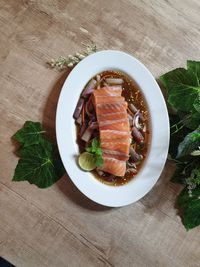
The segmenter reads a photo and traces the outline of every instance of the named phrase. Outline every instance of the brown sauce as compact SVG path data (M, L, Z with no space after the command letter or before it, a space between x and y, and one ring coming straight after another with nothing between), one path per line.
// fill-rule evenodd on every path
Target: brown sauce
M93 175L99 180L104 183L111 185L116 186L122 185L127 183L135 177L142 167L144 162L147 155L150 140L149 135L150 137L149 128L149 116L146 102L141 91L136 83L126 75L120 72L116 71L105 71L100 73L101 81L100 86L104 86L104 79L101 78L119 78L123 79L124 83L122 85L122 95L128 103L131 103L139 109L143 117L143 122L141 123L146 125L146 131L143 133L144 141L141 146L135 142L133 144L135 151L143 156L142 160L136 163L136 170L127 172L124 177L117 177L110 174L106 173L102 176L99 175L96 170L92 171ZM85 144L81 139L79 133L80 129L77 125L77 142L79 146L80 152L81 154L85 149ZM127 163L134 163L130 157Z

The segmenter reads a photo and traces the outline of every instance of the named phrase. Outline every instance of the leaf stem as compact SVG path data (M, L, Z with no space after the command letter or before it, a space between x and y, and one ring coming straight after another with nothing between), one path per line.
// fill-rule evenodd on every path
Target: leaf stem
M176 134L178 132L185 126L185 122L189 120L191 117L191 115L188 115L185 117L177 123L173 124L170 128L172 129L175 128L175 131L172 131L171 134L172 135ZM179 126L181 123L182 125L179 127Z

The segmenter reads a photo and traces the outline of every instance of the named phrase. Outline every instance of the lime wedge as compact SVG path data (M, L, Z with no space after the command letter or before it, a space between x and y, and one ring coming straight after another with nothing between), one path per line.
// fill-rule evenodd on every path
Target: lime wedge
M79 157L78 161L79 165L82 169L86 171L90 171L96 168L95 160L94 155L88 152L83 152L85 153L82 153Z

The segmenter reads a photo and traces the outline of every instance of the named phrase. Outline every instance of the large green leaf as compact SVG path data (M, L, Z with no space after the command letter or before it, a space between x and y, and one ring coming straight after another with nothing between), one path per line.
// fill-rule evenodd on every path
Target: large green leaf
M185 184L185 180L187 177L187 175L185 171L185 166L186 168L187 164L182 163L184 164L178 164L176 167L175 173L174 171L172 178L171 176L171 181L174 183Z
M189 133L189 131L186 127L182 127L184 126L183 123L178 123L180 122L180 118L178 114L170 114L170 130L171 134L170 139L169 153L172 159L174 159L175 158L177 154L178 148L179 143L183 141L184 137Z
M200 146L200 139L198 139L194 140L193 136L200 133L200 125L196 130L186 135L183 141L179 144L178 148L178 152L176 157L177 159L183 157L190 155L192 151L193 151L199 148L197 147Z
M50 186L54 183L59 179L61 175L60 170L63 175L63 168L61 164L60 160L54 157L53 150L53 145L45 139L41 139L39 144L23 147L19 152L21 158L20 159L16 167L14 176L12 181L27 181L32 184L34 184L41 188L45 188Z
M186 121L185 119L184 125L188 128L192 130L195 130L200 124L200 113L196 111L193 111L193 112L186 116L189 118Z
M38 122L26 121L23 127L14 134L12 138L24 145L24 147L35 144L39 144L41 140L42 136L42 135L45 131L42 130L42 126L41 123Z
M188 70L191 70L197 77L199 85L200 85L200 61L196 61L188 60L187 62L187 66ZM194 103L194 107L196 110L196 111L200 113L200 90L197 98ZM198 114L199 116L200 119L200 114Z
M199 61L195 61L189 60L187 62L187 66L188 70L189 70L193 71L196 75L198 79L198 80L200 84L200 63Z
M191 70L187 70L183 68L178 68L176 69L171 71L161 76L160 79L162 81L168 92L168 101L170 105L174 108L179 111L188 112L192 111L194 108L194 103L199 95L200 88L199 81L196 74Z
M176 111L176 115L170 115L170 126L171 133L169 154L176 164L176 169L171 180L176 183L185 184L186 186L177 199L177 203L182 212L183 224L187 230L200 225L200 160L199 156L200 136L200 62L188 60L187 63L187 70L183 68L179 68L171 71L161 76L160 79L168 91L168 99L169 107Z
M188 230L200 225L200 189L198 188L192 190L192 194L190 195L187 188L185 188L178 197L177 202L178 206L181 208L182 212L183 223L186 229Z
M195 101L194 104L195 105L193 105L195 109L199 114L198 114L200 117L200 91L198 97Z

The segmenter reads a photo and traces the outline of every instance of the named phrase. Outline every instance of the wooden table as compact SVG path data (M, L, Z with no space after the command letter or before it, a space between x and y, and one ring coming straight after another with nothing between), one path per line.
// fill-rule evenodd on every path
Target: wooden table
M54 266L85 267L95 266L152 267L200 267L200 228L186 232L174 207L175 199L181 188L169 182L173 167L167 163L162 175L153 190L140 201L127 207L110 209L100 206L90 201L78 191L66 175L49 189L42 190L25 182L16 183L11 181L18 158L14 154L15 147L10 138L15 131L21 127L26 120L41 121L53 136L57 100L63 83L67 76L66 72L60 73L46 67L46 61L57 56L71 54L82 49L81 42L95 42L100 49L118 49L132 54L144 63L156 77L173 68L185 65L187 59L200 59L200 4L199 0L160 0L150 1L128 0L114 1L98 0L38 1L0 0L0 90L1 94L0 117L0 225L0 255L17 266L32 267Z

